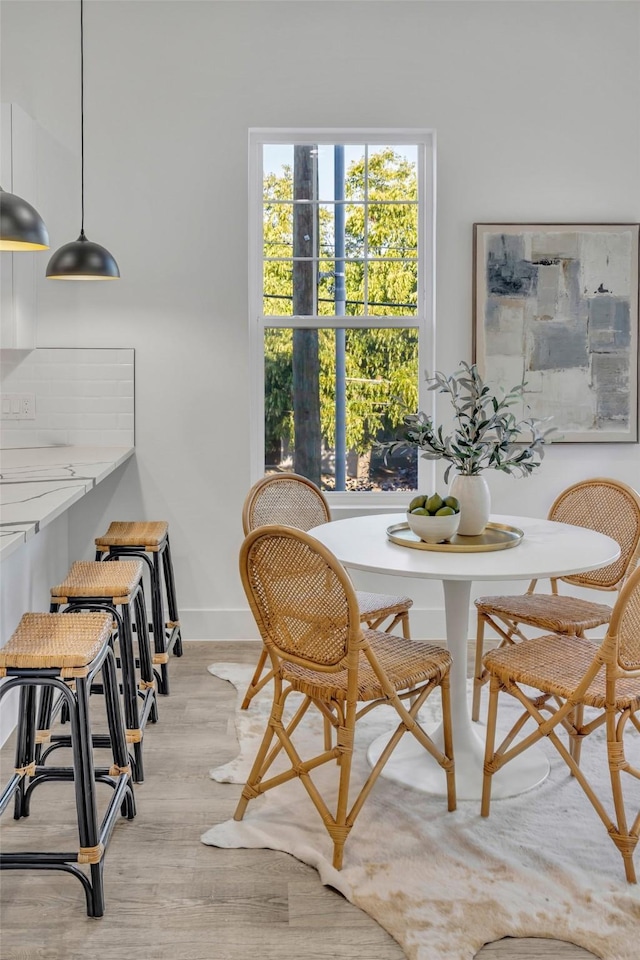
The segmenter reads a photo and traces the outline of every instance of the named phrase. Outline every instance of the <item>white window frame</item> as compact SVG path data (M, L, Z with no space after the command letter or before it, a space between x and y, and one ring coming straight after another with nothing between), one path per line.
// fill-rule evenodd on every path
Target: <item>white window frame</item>
M249 128L249 228L249 327L250 349L250 475L252 484L264 475L264 329L280 326L287 328L374 328L405 328L410 326L418 329L418 396L420 409L434 415L435 394L426 390L424 373L435 369L435 239L436 217L436 139L434 130L402 128ZM398 145L405 144L418 145L418 282L416 314L412 316L385 318L361 316L349 316L347 325L342 317L322 316L320 325L315 318L285 317L264 317L263 312L263 144L344 144ZM407 491L378 491L374 492L324 491L333 511L348 508L349 512L385 507L392 510L407 505ZM418 457L418 490L434 489L435 467L433 463Z

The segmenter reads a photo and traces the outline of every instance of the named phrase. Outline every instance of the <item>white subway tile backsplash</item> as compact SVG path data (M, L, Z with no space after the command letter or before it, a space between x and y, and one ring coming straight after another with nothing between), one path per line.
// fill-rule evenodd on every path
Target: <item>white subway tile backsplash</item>
M45 382L48 387L48 394L53 397L60 396L76 396L81 395L83 388L83 381L74 382L67 380L50 380Z
M62 413L76 410L78 405L78 398L67 396L49 396L46 401L46 410L50 413ZM42 409L43 405L41 402L40 406Z
M118 404L121 398L107 396L93 397L83 396L82 401L82 408L85 412L93 414L110 413L115 414L119 412ZM77 402L74 397L74 402Z
M123 430L113 430L106 430L102 431L102 436L103 438L102 443L105 445L121 445L123 441L117 438L122 438Z
M117 396L122 397L133 398L134 394L134 380L128 380L126 381L119 381L117 384Z
M21 447L29 445L33 445L33 432L19 428L12 428L7 430L3 438L3 446L8 447Z
M36 436L35 445L33 440L24 444L19 445L26 446L34 445L38 446L67 445L70 443L68 430L57 430L43 429L35 432Z
M113 357L116 351L109 348L97 350L92 348L79 348L74 350L74 360L78 365L82 364L109 363L113 362ZM100 356L97 355L99 351Z
M34 394L36 414L34 421L3 421L3 445L8 446L25 446L63 444L134 445L134 350L127 348L42 348L30 352L26 360L19 362L13 358L1 360L2 392Z
M97 430L92 430L78 429L80 430L71 431L73 438L72 442L79 445L96 446L107 445L103 436L103 431Z
M94 351L77 350L73 349L43 348L35 351L37 362L51 364L64 364L69 362L71 352L75 357L84 353Z
M93 381L87 381L85 386L86 396L100 397L105 396L116 396L116 386L117 382L112 380L99 380L97 379Z
M79 364L77 374L79 379L105 379L112 380L131 379L133 375L133 369L131 364L109 364L97 365Z
M133 375L133 368L131 364L122 364L115 364L105 365L99 368L100 372L96 374L103 379L122 380L131 380Z
M77 379L75 365L68 362L61 364L56 364L48 362L38 362L35 366L35 378L40 381L53 380L57 382L69 381Z
M76 412L54 413L52 412L44 415L43 419L44 421L42 425L54 430L74 429L82 426L82 414Z
M0 362L0 377L4 380L9 377L15 377L16 380L33 378L35 374L33 363L27 361L17 362L9 361L3 358Z
M117 430L120 425L119 420L122 415L114 413L103 413L88 415L80 414L77 427L83 429L88 429L93 428L101 430ZM130 427L133 427L131 422Z

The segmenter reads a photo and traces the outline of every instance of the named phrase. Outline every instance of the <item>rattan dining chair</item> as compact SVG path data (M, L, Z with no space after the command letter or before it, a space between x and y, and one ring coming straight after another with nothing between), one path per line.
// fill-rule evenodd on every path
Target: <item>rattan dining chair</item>
M275 474L263 477L250 489L243 506L242 519L245 536L259 526L266 524L282 524L306 531L331 520L331 513L325 497L316 485L305 477L294 474ZM400 622L405 639L410 639L409 610L413 602L409 597L357 591L358 604L363 622L373 629L380 629L387 620L384 630L390 634ZM247 709L253 697L272 677L272 672L267 667L267 650L263 649L242 704L242 709Z
M640 569L636 569L626 582L614 607L605 639L599 646L582 637L552 634L493 650L485 655L484 664L490 676L490 692L481 815L489 816L492 776L513 758L545 737L554 745L583 789L622 856L627 882L636 883L633 855L640 833L640 808L627 814L622 787L622 775L626 774L638 784L640 769L631 765L625 755L625 733L640 735ZM614 811L613 819L558 734L561 726L567 730L571 740L583 739L604 725L606 729L606 745ZM504 691L515 697L526 708L499 747L495 748L496 721L500 691ZM530 716L537 723L536 729L520 742L512 742ZM593 714L584 722L583 707L593 708ZM575 705L581 705L580 722L576 722ZM635 789L635 800L637 804L640 790ZM535 688L533 692L524 690L523 686Z
M274 678L272 707L266 730L233 818L241 821L249 801L285 782L298 778L311 798L333 842L333 867L341 869L345 842L370 791L403 734L410 732L446 773L448 810L456 809L449 684L450 654L444 649L418 641L407 643L400 637L363 627L354 589L344 568L329 550L307 533L281 524L257 527L244 541L240 555L240 573L249 604L269 654ZM354 800L349 794L356 722L375 707L382 704L395 708L398 724ZM302 759L294 742L296 730L311 706L317 709L325 722L324 750L318 755ZM441 688L445 752L440 751L418 723L418 711L435 688ZM317 767L335 761L339 783L334 813L311 775ZM266 777L275 759L284 751L290 767ZM303 696L290 717L282 718L293 691Z
M592 529L612 537L620 544L621 552L618 560L604 568L559 578L566 583L594 590L619 591L637 564L640 554L640 495L624 482L605 478L593 478L574 484L563 491L554 502L548 514L548 519ZM526 639L520 625L584 638L585 631L607 624L611 615L611 606L578 597L558 594L558 579L551 579L551 593L536 592L537 581L532 580L525 594L514 596L483 596L475 600L477 611L477 631L472 712L472 720L479 719L481 687L487 682L488 674L482 663L486 624L500 636L500 646L510 645ZM579 741L577 741L575 758L579 760Z

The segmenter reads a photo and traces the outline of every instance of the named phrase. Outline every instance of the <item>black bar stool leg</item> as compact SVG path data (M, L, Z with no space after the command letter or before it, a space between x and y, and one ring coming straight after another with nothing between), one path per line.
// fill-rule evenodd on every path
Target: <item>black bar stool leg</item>
M33 684L20 687L19 714L16 743L15 764L16 771L26 771L30 765L35 763L35 731L36 709L36 688ZM28 786L27 773L21 779L14 796L14 819L18 820L28 815L28 807L26 803L25 796Z
M167 645L165 631L162 574L160 552L155 552L150 566L152 594L151 598L152 608L152 625L154 640L154 648L156 656L156 661L160 668L159 673L159 690L164 696L170 693L169 684Z
M155 694L155 676L153 668L146 614L146 607L142 583L133 599L136 634L138 641L138 653L141 679L140 686L144 702L143 710L147 710L147 701L152 700L149 710L149 719L154 723L158 720L157 701Z
M133 649L131 616L128 604L123 604L120 618L121 626L119 632L120 654L126 734L127 742L133 743L134 759L134 782L143 782L144 778L142 751L142 732L140 728L134 654Z
M36 738L36 763L39 764L41 760L43 745L50 734L50 729L53 715L54 689L49 686L43 686L40 691L40 698L38 708Z
M89 714L89 689L86 678L78 678L76 682L75 709L70 709L72 726L74 777L80 846L77 862L90 864L91 882L93 898L91 916L100 917L104 914L104 900L102 858L103 850L99 838L92 741Z
M165 547L162 554L169 618L172 623L178 623L179 621L174 575L170 548L169 537L167 536ZM176 657L181 657L183 653L181 630L178 626L173 645L173 652Z
M112 754L115 766L120 773L130 767L130 760L126 743L124 727L119 699L119 687L114 653L111 648L105 658L102 668L103 685L108 727L109 728ZM129 790L121 812L130 820L134 818L136 813L135 802L133 791Z

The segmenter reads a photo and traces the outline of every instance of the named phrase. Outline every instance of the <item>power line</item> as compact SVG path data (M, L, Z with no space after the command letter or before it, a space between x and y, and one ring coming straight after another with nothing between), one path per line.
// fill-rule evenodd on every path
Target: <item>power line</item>
M378 302L374 301L368 301L352 300L346 299L345 304L355 306L362 305L386 307L403 307L417 309L417 303ZM293 300L293 296L264 293L263 296L264 299ZM317 298L317 303L335 303L335 299L327 298Z

